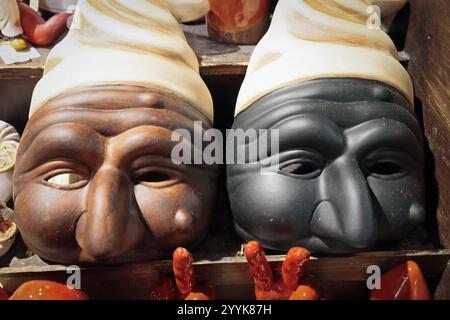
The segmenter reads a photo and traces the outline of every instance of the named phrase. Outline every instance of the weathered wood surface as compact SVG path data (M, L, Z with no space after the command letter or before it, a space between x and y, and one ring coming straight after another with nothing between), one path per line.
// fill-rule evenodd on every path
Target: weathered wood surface
M196 53L200 64L200 71L203 76L214 75L245 75L250 57L255 47L253 46L226 44L222 44L208 38L207 30L204 23L199 25L187 25L183 26L187 40ZM41 78L43 74L43 70L46 59L50 50L49 48L37 48L42 57L27 63L15 64L6 66L0 59L0 79L26 79ZM407 63L407 56L401 53L400 55L402 62Z
M198 56L202 75L219 74L223 75L234 74L244 74L246 70L251 53L253 52L254 46L242 46L226 44L220 44L208 38L206 26L202 24L200 25L189 25L183 26L187 40ZM25 63L9 65L5 65L0 58L0 79L19 79L40 78L43 74L43 68L49 52L50 48L36 48L41 55L41 57L32 61Z
M434 297L435 300L450 300L450 261L449 261L441 279L436 290Z
M413 79L416 96L416 110L423 123L426 138L432 154L427 164L428 196L428 212L433 213L437 212L437 218L441 244L450 249L450 115L450 2L446 0L425 1L421 0L410 0L410 15L408 31L404 50L411 56L408 70Z
M313 258L306 266L306 272L317 276L322 284L323 289L337 299L351 298L366 299L369 293L366 287L367 273L367 267L371 265L378 265L383 272L402 262L409 260L416 261L431 284L438 281L441 277L450 257L450 250L433 250L429 251L393 251L365 253L347 256ZM143 299L148 296L149 289L160 274L166 274L171 273L171 261L158 261L154 262L100 267L90 266L81 268L82 286L93 298ZM221 259L196 261L194 266L197 277L201 282L211 284L216 288L219 298L228 299L253 299L253 284L249 274L247 263L244 257L226 257ZM65 282L68 276L65 266L55 265L48 266L36 266L17 268L0 268L0 281L7 291L12 291L25 281L36 279L48 279ZM275 271L279 272L284 256L268 256Z

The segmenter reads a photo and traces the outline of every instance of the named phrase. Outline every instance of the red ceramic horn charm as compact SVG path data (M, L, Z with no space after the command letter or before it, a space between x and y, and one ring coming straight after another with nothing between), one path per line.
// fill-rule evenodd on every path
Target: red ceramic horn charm
M194 274L192 262L193 262L192 254L187 250L183 248L177 248L173 254L173 271L175 278L175 284L169 277L163 277L152 289L150 295L150 300L215 300L215 294L213 288L209 286L200 286L197 282Z
M282 266L281 278L275 279L271 268L267 260L263 249L259 243L255 241L251 241L246 245L244 250L246 255L251 274L255 283L255 295L257 300L315 300L319 298L319 294L315 288L311 277L306 277L301 281L303 275L305 263L310 259L310 253L308 250L298 247L290 249Z
M397 266L383 274L381 278L381 289L374 289L371 293L370 300L430 300L430 293L427 285L419 266L413 261L408 261Z

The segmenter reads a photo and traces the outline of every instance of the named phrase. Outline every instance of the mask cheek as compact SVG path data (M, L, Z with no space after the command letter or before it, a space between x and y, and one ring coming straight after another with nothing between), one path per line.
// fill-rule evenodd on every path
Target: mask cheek
M31 249L43 257L51 260L57 258L61 261L61 259L70 260L78 254L79 247L76 241L75 234L76 224L79 218L84 211L82 189L78 190L66 191L55 189L36 183L30 183L18 188L20 192L16 194L15 201L15 210L16 220L24 240Z
M402 178L393 180L384 180L368 177L368 183L374 195L376 201L376 205L379 209L381 215L380 228L380 236L388 240L395 240L405 236L414 227L421 224L425 219L425 211L424 206L425 200L423 183L417 178L409 175ZM404 230L403 234L399 234L401 230Z
M137 204L145 222L151 233L151 245L161 249L167 249L182 245L188 245L201 239L207 231L211 216L211 205L209 199L202 200L200 194L193 186L183 183L178 183L176 185L164 188L152 188L141 185L135 186L135 193Z
M263 175L258 171L251 175L246 174L244 179L236 179L231 176L233 183L229 185L230 199L235 222L240 229L261 241L276 242L280 243L298 240L310 236L309 222L315 207L316 184L314 180L304 180L275 173L269 176Z

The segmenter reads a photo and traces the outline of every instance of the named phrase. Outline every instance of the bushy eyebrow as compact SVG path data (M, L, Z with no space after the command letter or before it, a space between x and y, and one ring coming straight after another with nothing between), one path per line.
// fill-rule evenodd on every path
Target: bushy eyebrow
M332 121L325 117L320 115L302 114L298 115L295 115L274 124L271 129L280 129L280 150L286 150L298 148L299 146L312 148L324 154L333 155L339 154L344 146L343 134L340 128Z
M355 151L361 154L367 154L375 149L388 148L394 148L406 153L414 159L419 161L423 161L423 152L420 142L414 133L404 123L390 119L376 119L345 130L345 136L349 146Z
M150 126L138 126L140 127L133 128L115 137L109 139L106 152L112 154L120 154L119 156L115 157L119 165L124 165L142 156L150 154L154 156L158 156L170 159L171 153L174 145L178 143L178 141L171 141L172 131L165 128L155 128L154 126L152 131Z
M90 129L76 124L69 126L65 124L57 124L46 128L40 131L29 140L27 144L23 144L22 154L26 154L27 158L33 161L28 165L36 167L51 159L59 159L63 158L76 160L83 163L90 162L97 165L101 160L103 153L103 141L101 135Z

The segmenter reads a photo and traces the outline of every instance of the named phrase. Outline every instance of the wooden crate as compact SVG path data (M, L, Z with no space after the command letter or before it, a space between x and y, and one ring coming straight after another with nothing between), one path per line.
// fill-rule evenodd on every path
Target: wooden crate
M450 256L450 245L450 198L448 190L450 182L449 166L450 128L449 116L450 112L450 42L450 3L446 0L410 0L410 5L402 11L396 20L393 37L399 49L402 63L408 70L414 82L416 93L416 112L423 127L427 144L427 204L428 220L424 228L395 248L389 250L343 256L323 256L313 258L307 265L307 271L318 276L324 289L338 299L365 299L369 296L366 288L367 270L368 265L378 265L384 270L409 259L416 261L422 269L436 299L450 299L450 269L448 265ZM234 256L242 241L233 233L224 180L219 187L220 193L212 229L204 242L194 252L196 273L200 280L215 285L220 299L238 299L253 298L252 281L244 258ZM199 58L201 74L212 92L216 109L216 127L223 130L231 126L234 112L233 107L248 64L249 59L254 47L219 44L207 39L205 25L190 25L184 27L189 42ZM170 273L171 265L170 260L111 266L82 266L82 287L94 298L147 299L149 289L160 274ZM11 253L0 262L0 281L10 293L25 281L33 279L49 279L64 282L67 277L65 266L48 264L8 267L13 256L26 257L26 250L19 239ZM9 66L0 65L0 87L3 81L27 81L31 85L42 76L43 68L49 49L40 47L41 58L29 63ZM20 123L25 123L28 105L24 103L20 110L0 110L0 117L7 121L12 113L21 115ZM268 254L275 271L279 269L284 256Z

